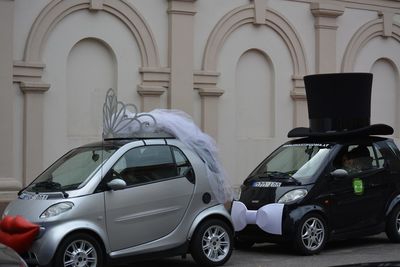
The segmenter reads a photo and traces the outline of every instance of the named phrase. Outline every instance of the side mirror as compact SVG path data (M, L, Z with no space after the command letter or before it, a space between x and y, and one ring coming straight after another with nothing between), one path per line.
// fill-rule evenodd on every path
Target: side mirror
M115 178L117 179L114 179L107 183L107 186L112 190L117 191L115 190L120 190L126 188L127 185L125 181L119 178Z
M338 179L347 178L349 175L347 171L343 169L337 169L332 172L331 171L331 176Z

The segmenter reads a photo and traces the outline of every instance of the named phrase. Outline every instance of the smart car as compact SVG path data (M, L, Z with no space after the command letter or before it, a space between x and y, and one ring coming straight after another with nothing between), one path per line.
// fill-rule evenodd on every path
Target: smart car
M367 137L360 139L352 139L326 140L307 138L290 141L281 146L263 161L249 176L242 185L239 201L234 204L240 212L232 215L240 218L232 218L240 221L235 225L237 231L235 243L237 247L249 247L258 242L291 242L301 254L313 254L319 252L328 240L338 238L346 238L385 232L391 241L400 242L400 153L394 142L390 139L375 137ZM366 153L352 160L360 162L358 169L347 170L342 164L342 155L362 148ZM249 211L253 211L254 223L248 224L242 220Z
M18 199L10 203L3 215L20 215L33 223L40 225L40 232L28 253L22 255L29 264L61 266L105 266L106 261L115 262L128 257L132 260L165 256L184 255L189 252L199 264L209 266L223 265L232 254L233 231L229 213L224 206L216 201L206 176L206 170L204 160L176 138L169 136L156 136L124 139L108 139L73 149L59 159L19 193Z
M243 182L239 199L233 202L231 214L235 230L235 247L249 247L258 242L280 242L291 243L298 252L307 255L318 253L323 249L327 241L336 238L348 238L385 232L391 241L400 243L400 152L392 139L378 136L393 134L393 128L385 124L370 124L370 113L372 73L335 73L310 75L304 77L307 99L310 127L297 127L288 132L288 138L297 138L282 145L265 159Z

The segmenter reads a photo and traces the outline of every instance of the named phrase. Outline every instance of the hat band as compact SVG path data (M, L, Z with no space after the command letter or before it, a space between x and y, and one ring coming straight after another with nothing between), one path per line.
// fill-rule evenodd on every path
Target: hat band
M370 118L320 118L316 119L309 119L310 124L310 128L312 132L317 132L338 131L343 131L356 129L366 127L370 125Z

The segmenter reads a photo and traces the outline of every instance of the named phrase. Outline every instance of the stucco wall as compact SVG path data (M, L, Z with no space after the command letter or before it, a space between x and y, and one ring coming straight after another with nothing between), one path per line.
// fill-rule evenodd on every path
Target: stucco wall
M303 75L322 72L365 71L375 73L372 104L372 122L390 123L395 129L394 138L400 137L399 99L400 37L400 2L393 0L343 1L269 0L78 0L74 1L48 0L0 0L0 103L1 113L0 120L1 145L7 153L0 154L0 202L12 199L17 191L68 149L101 138L101 106L107 89L111 87L118 89L118 96L122 101L137 104L143 111L158 107L181 109L192 115L196 123L217 140L222 161L235 184L240 184L248 173L270 152L287 139L286 134L294 126L308 126Z

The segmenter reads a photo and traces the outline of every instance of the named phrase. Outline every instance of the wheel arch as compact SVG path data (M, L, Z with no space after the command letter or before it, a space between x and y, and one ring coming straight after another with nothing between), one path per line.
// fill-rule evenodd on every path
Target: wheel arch
M311 213L315 213L321 216L324 220L326 225L328 237L329 239L331 228L331 227L329 223L329 217L326 210L322 207L318 205L305 205L307 206L302 206L297 208L293 210L289 213L289 217L286 221L284 229L292 235L294 234L298 225L304 216L305 216Z
M388 206L388 207L385 214L386 219L387 219L392 210L398 205L400 205L400 194L398 195L392 199L392 200Z
M190 241L193 235L193 234L200 224L207 220L212 219L218 219L225 222L230 227L233 232L234 230L233 225L228 212L222 204L219 205L215 206L214 206L205 210L204 210L199 214L197 215L192 224L188 233L187 239Z

